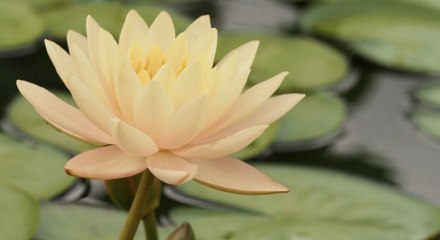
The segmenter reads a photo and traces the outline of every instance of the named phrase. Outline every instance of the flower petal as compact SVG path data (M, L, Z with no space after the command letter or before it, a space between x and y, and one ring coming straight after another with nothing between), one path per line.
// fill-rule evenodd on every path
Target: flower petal
M285 94L277 96L271 98L267 101L258 109L250 115L245 118L237 123L226 129L216 136L216 138L228 135L239 130L247 128L251 126L260 125L268 125L277 120L285 114L299 102L305 97L305 94Z
M70 89L70 87L68 83L68 79L73 75L77 75L77 71L76 64L68 53L58 45L55 43L49 40L45 40L45 45L49 56L58 74L68 89Z
M187 59L188 55L188 44L187 37L185 33L180 33L177 37L166 50L165 55L166 61L174 66L174 70L178 73L183 70L186 64Z
M188 159L205 160L213 159L222 157L227 156L240 150L247 146L260 136L268 126L266 125L261 125L259 126L251 127L240 131L224 138L218 140L214 142L198 145L187 145L180 149L173 151L175 154Z
M153 80L143 86L139 91L134 101L134 118L136 126L143 131L149 135L154 139L157 139L161 129L161 127L165 121L174 111L174 107L172 102L170 98L167 94L165 90L161 81Z
M288 192L288 189L282 185L276 182L272 179L246 163L240 160L228 157L220 159L192 161L199 166L195 178L195 180L210 187L227 192L232 192L242 194L264 194L282 192Z
M147 41L145 46L147 50L151 50L152 46L159 45L163 53L173 41L175 37L175 30L174 25L171 18L168 13L162 11L156 18L152 24L148 33Z
M66 103L45 89L26 81L18 80L17 82L17 86L21 93L33 106L40 115L53 126L69 135L70 135L83 141L98 144L107 144L112 143L112 139L109 135L98 128L84 116L84 114L74 107Z
M115 116L115 115L93 92L80 80L74 77L69 81L69 85L71 85L71 93L73 98L75 102L79 108L87 117L91 121L100 129L107 133L111 133L110 127L109 120Z
M214 123L212 125L208 125L206 129L201 134L197 136L194 143L199 143L203 141L212 141L213 139L205 140L210 137L215 137L215 135L232 125L245 118L251 114L264 104L277 89L281 85L282 81L287 74L287 72L283 72L250 88L240 95L233 105L229 108L230 104L228 107L228 112L222 117L218 119L211 119L210 123ZM219 105L221 100L221 94L218 100L217 99ZM212 121L217 120L214 122Z
M194 44L190 45L189 52L189 64L199 62L203 63L205 68L212 68L215 56L217 45L218 34L216 29L212 28L207 30L207 31L200 35L198 37L195 41Z
M123 122L117 118L111 119L112 131L112 135L115 139L116 143L123 151L132 156L139 157L147 156L151 155L155 153L159 150L157 146L153 140L149 136L137 129Z
M71 52L72 54L72 48L74 45L78 46L83 53L87 56L88 56L88 45L86 37L79 33L73 30L68 30L67 35L67 42L70 54Z
M65 166L65 171L70 175L85 178L90 178L94 179L107 180L130 177L135 175L143 171L147 168L145 157L133 157L126 154L117 147L118 146L111 145L84 152L70 159Z
M147 41L148 26L141 16L134 10L130 10L127 15L120 34L118 43L123 51L128 52L129 48L133 42L143 43Z
M259 43L258 41L252 41L247 43L246 43L228 53L216 66L220 68L222 67L222 65L228 64L229 61L233 61L238 64L236 64L237 72L242 72L248 70L246 69L250 69L255 57ZM231 71L231 69L228 70Z
M175 149L181 147L191 141L198 132L203 125L203 121L205 117L206 110L206 106L207 98L204 96L200 96L192 99L181 107L168 117L162 125L163 126L160 133L158 140L158 145L163 149Z
M189 25L185 31L188 37L188 41L190 44L194 44L197 38L204 33L205 33L211 29L211 26L210 19L209 15L203 15L198 18L193 22Z
M197 165L189 162L184 159L177 156L173 154L165 152L160 152L147 158L147 164L148 168L157 178L166 183L174 185L179 185L187 182L191 180L195 175L197 171Z
M178 108L184 104L190 99L197 96L201 93L201 65L198 63L189 66L183 70L181 74L177 78L172 89L171 94L173 101L175 107Z

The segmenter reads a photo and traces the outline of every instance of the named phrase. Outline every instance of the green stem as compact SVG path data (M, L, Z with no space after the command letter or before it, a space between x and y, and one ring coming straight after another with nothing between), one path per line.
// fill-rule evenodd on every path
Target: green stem
M151 211L142 218L143 222L144 229L145 231L146 239L151 240L156 240L158 239L158 235L156 225L157 227L156 221L156 217L154 211Z
M132 240L134 237L137 230L139 224L143 216L146 212L145 209L146 205L145 203L147 199L149 199L151 193L154 187L153 186L155 178L150 172L151 171L147 170L142 174L136 193L135 197L132 203L126 220L122 230L119 237L119 240ZM157 236L156 238L148 238L148 240L157 240ZM156 228L156 224L152 225L154 226L150 226L150 228Z

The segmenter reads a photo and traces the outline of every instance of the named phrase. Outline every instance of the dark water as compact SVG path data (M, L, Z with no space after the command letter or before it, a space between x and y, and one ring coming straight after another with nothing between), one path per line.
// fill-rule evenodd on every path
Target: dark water
M396 186L404 191L412 194L436 204L440 204L440 144L419 132L406 117L408 113L414 105L410 94L419 84L437 80L436 78L395 72L374 66L356 58L353 63L360 71L360 76L355 86L343 95L350 109L350 113L342 134L333 140L330 146L316 150L287 153L277 153L268 157L267 161L288 162L294 164L311 165L345 171ZM244 0L236 1L229 0L218 2L211 1L196 7L180 7L187 12L194 15L201 13L209 13L213 15L213 21L222 31L262 31L271 32L283 29L293 29L298 10L294 9L291 4L275 1L253 0ZM17 92L15 85L15 79L25 79L49 88L63 88L41 44L40 49L33 53L20 57L0 59L0 107L4 110L9 101Z

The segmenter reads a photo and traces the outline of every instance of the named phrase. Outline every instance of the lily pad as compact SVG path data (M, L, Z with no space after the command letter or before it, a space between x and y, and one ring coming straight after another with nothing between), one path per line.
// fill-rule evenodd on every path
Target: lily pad
M72 240L85 239L102 240L117 239L121 230L127 215L125 212L110 208L97 207L77 204L49 203L42 205L42 213L40 229L36 237L37 240L54 239ZM135 239L144 239L143 228L140 226L136 235ZM159 232L160 236L165 236L172 230L163 228L159 228Z
M440 112L422 111L415 111L410 117L411 119L418 128L423 132L427 134L437 140L440 141Z
M247 160L258 156L268 150L270 146L274 141L279 129L277 123L276 123L269 126L262 135L248 146L240 151L233 154L232 156L239 159L243 160Z
M369 240L375 239L386 240L415 240L428 239L440 233L440 210L434 206L404 195L391 188L357 177L335 172L303 167L295 167L283 165L260 165L258 168L293 190L286 194L255 196L245 196L217 191L198 184L189 183L180 187L185 193L196 197L228 204L250 210L255 213L206 210L197 210L190 208L171 211L171 216L176 222L187 221L191 222L197 238L206 239L253 240L257 239L272 240L278 239L301 240L340 240L344 239Z
M22 50L23 48L27 48L35 44L42 36L44 32L44 22L34 11L28 4L22 2L10 1L0 1L0 53Z
M423 6L435 8L440 9L440 1L436 0L389 0L390 1L394 1L406 3L415 4ZM337 2L341 2L358 1L364 1L362 0L317 0L320 2L332 3ZM383 1L387 1L388 0L383 0Z
M440 33L440 15L437 9L395 1L369 0L371 1L354 1L320 5L312 8L304 15L301 25L304 30L329 38L334 38L345 44L356 53L374 62L391 68L431 74L440 74L440 68Z
M52 198L73 184L76 179L65 174L63 168L68 159L66 155L60 153L45 146L27 143L20 143L4 135L0 135L0 183L11 185L23 190L38 200Z
M48 124L33 108L29 102L24 99L20 94L11 103L7 110L7 120L16 128L21 132L34 138L60 148L71 153L77 153L92 149L95 146L79 141L60 132ZM71 96L67 92L51 91L59 97L70 104L74 105L74 102Z
M15 188L9 187L4 185L0 185L0 207L2 205L0 217L0 239L31 239L37 231L40 215L39 206L37 201L27 194Z
M434 107L440 108L440 84L438 83L433 83L422 87L418 89L415 93L415 98L420 101Z
M304 147L313 147L317 143L316 148L328 142L326 141L320 143L320 140L326 137L336 135L340 132L347 117L347 109L342 99L332 93L322 92L323 93L308 94L303 100L284 116L279 120L280 128L274 146L279 150L292 150L300 145Z
M344 80L348 74L349 66L348 61L344 55L332 47L322 42L315 39L304 37L299 37L277 36L257 34L240 35L236 34L226 34L220 36L219 40L217 58L220 59L230 51L235 48L249 41L255 40L259 40L260 44L250 77L250 83L254 84L267 79L280 72L287 71L290 73L286 78L280 87L279 91L286 92L296 91L309 92L318 89L330 87Z
M156 7L144 5L134 5L130 7L126 5L122 5L115 2L95 2L97 3L77 4L67 8L64 8L44 14L44 17L48 26L49 35L56 38L64 39L69 29L72 29L85 35L86 29L86 19L87 15L91 15L100 25L102 27L107 30L115 36L118 36L121 29L127 13L132 8L138 11L140 15L146 19L148 24L151 24L157 15L164 9ZM182 31L189 24L189 20L182 15L174 12L169 12L175 23L177 31ZM67 19L66 16L70 16Z

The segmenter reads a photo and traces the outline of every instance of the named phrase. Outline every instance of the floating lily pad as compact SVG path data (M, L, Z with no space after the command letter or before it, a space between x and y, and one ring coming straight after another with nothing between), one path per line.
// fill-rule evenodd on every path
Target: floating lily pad
M0 221L0 239L17 240L31 239L37 231L40 215L38 202L27 194L15 188L0 185L0 204L1 208Z
M0 135L0 183L12 185L25 191L37 199L48 199L60 193L67 188L72 185L75 179L65 174L64 170L64 165L67 160L67 156L42 145L31 144L27 143L20 143L4 135Z
M345 56L330 46L313 38L264 35L260 34L240 35L220 35L218 49L217 58L220 59L230 51L249 41L255 40L259 40L260 44L250 77L250 83L254 84L267 79L280 72L288 70L289 74L281 85L279 90L284 92L299 91L311 91L332 86L344 80L348 73L349 66L348 61Z
M10 1L0 1L0 54L10 55L14 51L24 50L31 47L42 37L44 30L44 22L34 11L30 6L22 2Z
M268 150L270 146L274 141L279 129L277 123L270 125L260 137L245 148L233 154L232 156L239 159L243 160L247 160L256 157L261 154Z
M48 203L43 205L42 206L42 213L40 229L36 237L37 240L56 239L70 240L87 239L100 240L117 239L121 230L127 215L125 212L110 208L97 207L75 204ZM144 239L144 233L142 226L140 226L136 235L135 239ZM168 234L172 230L160 228L159 233L162 238Z
M440 108L440 84L438 83L434 83L425 86L419 89L415 92L415 96L417 100L422 101L420 102L425 103L434 107Z
M317 147L327 144L330 141L319 141L330 136L329 140L331 140L331 136L337 135L340 132L347 117L347 109L342 99L335 95L327 92L321 92L323 93L308 94L303 100L284 116L279 120L280 128L274 146L279 150L292 150L298 147L310 148Z
M91 15L100 25L102 27L110 32L115 36L118 36L121 29L127 13L132 8L138 11L140 15L144 17L150 25L157 15L164 9L145 5L137 5L130 7L126 5L122 5L115 2L95 2L97 3L79 4L46 13L44 17L48 25L49 36L50 35L57 38L64 39L69 29L75 30L83 34L86 32L86 19L87 15ZM169 12L172 17L178 31L182 31L189 24L189 20L181 14Z
M343 239L370 240L374 239L387 240L394 240L398 239L411 240L429 239L440 232L440 212L438 208L402 194L388 187L356 177L340 173L302 167L260 165L258 168L290 188L291 192L284 194L257 196L245 196L217 191L199 184L189 183L179 187L187 194L212 201L228 204L264 214L259 215L228 211L198 210L187 208L171 212L171 217L178 222L185 221L191 222L197 238L204 239L254 240L258 239L271 240L279 239L300 240L339 240Z
M33 108L29 102L24 99L20 94L13 101L7 109L7 120L16 128L21 132L34 138L48 143L72 153L77 153L92 149L94 146L77 140L60 132L48 124ZM57 91L52 91L59 97L70 104L74 105L73 99L71 97L68 93Z
M417 111L412 114L411 115L411 119L418 128L423 132L434 138L439 141L440 141L440 112L439 112Z
M372 61L391 68L425 73L436 74L440 73L440 38L440 14L436 9L401 2L391 1L372 0L368 1L354 1L320 5L313 8L305 14L302 20L302 29L325 37L334 38L344 43L355 52Z

